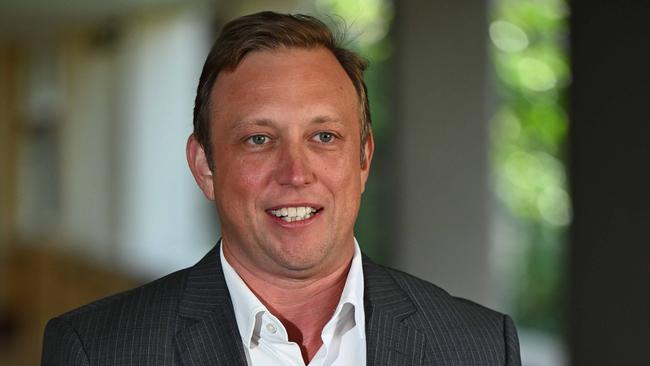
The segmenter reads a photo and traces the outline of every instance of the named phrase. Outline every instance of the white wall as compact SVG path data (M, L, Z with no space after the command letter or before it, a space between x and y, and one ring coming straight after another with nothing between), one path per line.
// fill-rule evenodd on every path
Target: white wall
M118 100L120 107L115 145L117 149L116 199L119 203L116 208L117 240L119 244L118 259L123 266L133 272L147 274L161 274L195 263L218 238L216 231L217 222L212 209L207 203L193 181L185 160L185 142L192 129L192 114L195 91L203 61L207 53L211 36L209 32L210 19L205 12L191 10L178 13L158 15L142 15L131 18L124 28L124 36L118 52L119 85Z
M111 132L114 125L115 114L111 101L115 92L113 56L110 51L89 46L81 36L68 39L61 49L62 82L65 93L65 108L61 112L62 123L59 130L60 174L60 188L59 241L71 251L81 251L101 263L110 264L114 259L114 240L112 182L113 178L112 161L112 145Z

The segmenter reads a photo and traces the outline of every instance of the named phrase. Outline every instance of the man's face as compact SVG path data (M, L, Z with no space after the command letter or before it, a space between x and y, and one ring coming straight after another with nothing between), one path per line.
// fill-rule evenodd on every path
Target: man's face
M368 173L373 147L371 136L365 146L365 164L360 162L360 118L359 101L352 82L331 52L317 47L313 49L288 49L254 52L248 55L234 71L220 73L211 92L211 123L214 169L207 182L201 186L207 197L216 201L225 249L241 265L251 271L298 278L328 274L348 262L353 253L353 229Z

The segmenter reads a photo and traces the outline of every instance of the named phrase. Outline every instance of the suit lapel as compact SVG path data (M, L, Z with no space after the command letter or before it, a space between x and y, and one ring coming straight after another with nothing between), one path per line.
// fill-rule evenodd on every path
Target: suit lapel
M238 330L232 305L223 274L219 253L219 244L191 269L187 279L185 291L179 306L179 311L182 319L181 330L175 337L176 347L179 357L185 366L202 365L246 365L243 347Z
M363 264L365 288L364 292L366 321L366 339L367 365L419 365L424 364L425 360L426 339L424 335L403 321L417 311L414 305L407 295L402 291L390 275L381 267L371 262L368 258L364 256Z

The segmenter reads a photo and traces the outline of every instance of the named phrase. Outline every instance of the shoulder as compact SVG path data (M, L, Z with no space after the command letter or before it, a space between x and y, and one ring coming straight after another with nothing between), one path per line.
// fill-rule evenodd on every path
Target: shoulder
M185 269L171 274L137 288L101 299L61 315L49 321L45 330L43 349L43 364L65 364L82 365L86 362L69 362L71 356L76 360L95 360L104 352L108 350L147 348L149 352L157 353L156 349L168 347L178 324L178 307L189 270ZM113 352L119 359L119 352Z
M425 335L432 345L442 346L444 349L438 349L433 353L446 354L452 348L463 349L461 353L449 353L448 357L464 360L464 358L490 360L500 364L515 365L520 364L518 339L515 327L510 317L469 300L453 296L443 289L429 282L398 270L368 262L364 267L364 276L368 282L366 288L374 292L374 298L382 290L385 294L381 296L392 299L383 303L392 303L407 302L411 311L406 311L407 306L402 306L398 311L409 314L401 320Z
M502 322L504 314L493 310L470 300L454 296L442 288L432 283L407 273L394 269L386 267L382 267L394 280L406 295L413 301L417 308L425 313L435 310L439 310L457 317L448 320L462 320L466 322L479 321L498 322Z
M408 297L418 310L425 314L442 313L453 317L447 320L453 321L463 319L463 321L482 320L494 322L502 321L504 314L495 311L469 300L452 295L442 288L432 283L405 272L392 268L376 264L368 261L364 266L365 279L371 283L370 289L375 286L371 285L375 282L388 281L393 282L393 286L382 284L383 288L392 289L393 292L398 291L404 296Z

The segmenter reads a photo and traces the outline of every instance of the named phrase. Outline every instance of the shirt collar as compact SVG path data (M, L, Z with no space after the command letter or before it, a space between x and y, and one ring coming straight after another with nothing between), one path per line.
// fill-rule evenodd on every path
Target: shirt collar
M230 294L239 331L245 346L250 349L256 326L260 318L259 314L269 311L254 294L225 258L223 252L223 246L220 244L220 259L226 284ZM342 312L345 304L349 304L353 307L356 330L360 338L365 339L364 287L364 283L361 251L355 237L354 253L351 264L341 297L332 318L328 323L336 323Z
M257 319L259 313L269 312L267 309L253 293L225 258L223 252L223 245L220 245L220 258L224 274L224 278L231 297L238 329L243 342L246 347L250 348Z
M340 300L332 319L336 320L342 315L341 313L345 304L353 305L355 325L361 339L365 339L365 324L364 301L364 282L361 251L355 237L354 253L344 288L342 292Z

